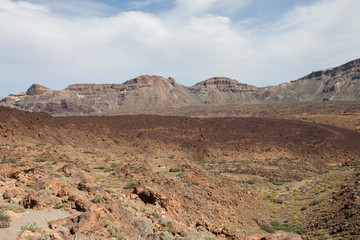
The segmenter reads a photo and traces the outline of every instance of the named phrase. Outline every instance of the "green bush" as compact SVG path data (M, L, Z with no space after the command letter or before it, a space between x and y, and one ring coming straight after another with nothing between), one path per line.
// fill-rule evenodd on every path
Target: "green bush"
M35 162L39 162L38 163L42 162L46 162L46 159L41 158L37 158L32 160Z
M14 158L10 158L12 159L2 159L1 164L11 163L15 163L18 161Z
M307 233L307 229L299 225L295 224L281 224L277 221L272 221L271 224L271 226L264 224L259 224L260 228L265 231L271 233L275 232L276 231L281 230L285 232L294 232L299 234L303 234Z
M65 206L69 203L68 196L65 196L61 198L56 201L55 208L59 209Z
M96 194L93 200L94 203L100 203L102 199L102 196L100 194Z
M36 232L36 231L38 228L37 224L34 222L30 223L28 223L25 225L21 227L21 232L26 231L24 230L28 230L32 232Z
M171 171L174 172L178 172L182 171L182 168L181 168L177 167L179 168L175 168Z
M276 181L273 181L272 184L275 185L283 185L284 183L284 181L280 180Z
M173 231L174 223L173 221L169 221L164 219L161 221L161 225L164 231L171 232Z
M259 227L264 231L271 233L275 232L275 229L272 227L266 224L259 224Z
M128 183L127 182L123 188L125 189L129 189L133 188L139 184L138 181L134 180L130 180Z
M16 204L6 203L1 203L0 206L0 211L6 211L8 210L12 211L16 213L20 213L25 212L25 209L21 206Z
M312 201L309 205L310 206L314 206L320 203L320 201L316 200Z
M0 222L10 222L11 218L10 220L10 216L5 213L1 211L0 212Z
M112 238L120 239L125 239L125 235L121 226L118 224L108 221L106 221L106 227L105 227L107 231L108 231L110 235L109 237Z

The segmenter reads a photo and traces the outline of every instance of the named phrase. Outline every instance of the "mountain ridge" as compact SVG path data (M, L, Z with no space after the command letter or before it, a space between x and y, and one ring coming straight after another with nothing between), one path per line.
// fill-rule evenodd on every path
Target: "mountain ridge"
M225 77L214 77L200 82L188 87L178 83L172 77L166 78L159 76L142 75L118 84L72 84L62 90L53 90L39 84L34 84L25 92L17 94L12 94L0 100L0 105L34 112L43 111L53 115L91 115L137 111L141 112L145 110L182 107L189 106L214 105L249 104L314 101L349 100L360 100L360 58L339 66L316 71L295 80L277 85L264 87L258 87Z

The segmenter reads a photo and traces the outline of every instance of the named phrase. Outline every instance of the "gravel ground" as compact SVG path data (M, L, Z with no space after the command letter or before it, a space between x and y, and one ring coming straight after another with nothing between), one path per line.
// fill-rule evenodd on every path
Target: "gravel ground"
M52 209L36 210L28 209L26 210L27 214L22 217L18 218L19 219L12 220L9 228L1 229L0 230L0 239L5 240L16 240L20 232L21 227L29 223L35 222L40 227L46 227L48 226L47 221L52 221L58 219L65 218L71 215L69 212L59 209Z

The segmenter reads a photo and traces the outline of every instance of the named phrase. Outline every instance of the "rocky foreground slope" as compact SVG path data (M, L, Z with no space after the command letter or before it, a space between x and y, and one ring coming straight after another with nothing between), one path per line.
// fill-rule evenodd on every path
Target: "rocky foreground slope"
M243 104L314 101L343 100L360 100L360 58L338 67L314 72L298 80L274 86L260 88L223 77L212 78L189 87L179 84L172 78L167 79L157 76L150 76L144 75L120 84L73 84L61 91L52 90L40 85L34 84L25 92L0 99L0 105L13 107L24 110L37 112L41 111L56 115L87 115L110 114L158 109L173 108L192 106Z
M299 233L305 237L310 228L311 236L317 236L319 228L308 218L318 205L312 203L317 197L329 194L352 169L341 167L342 163L357 160L360 155L360 133L326 125L278 119L249 118L196 119L180 117L143 116L79 117L52 117L44 113L30 113L0 106L0 191L3 197L0 201L0 212L2 203L19 205L33 209L57 208L69 211L72 216L47 223L48 227L36 229L34 233L25 230L22 234L23 239L30 235L51 239L183 239L301 239L298 234L277 232L272 235L264 233L279 230ZM342 211L342 197L336 197L338 204L337 213ZM352 233L356 237L360 236L356 227ZM347 225L339 232L346 233ZM317 219L327 219L322 214ZM5 205L8 210L14 207ZM335 230L339 226L332 224Z

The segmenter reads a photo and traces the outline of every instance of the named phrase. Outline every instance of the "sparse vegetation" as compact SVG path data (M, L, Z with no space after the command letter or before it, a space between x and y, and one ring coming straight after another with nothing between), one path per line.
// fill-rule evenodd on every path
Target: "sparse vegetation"
M33 159L33 161L39 163L46 162L46 159L40 158L35 158L37 159Z
M39 197L51 195L51 191L48 189L41 189L43 190L39 190L37 193L37 194Z
M305 239L349 239L355 231L350 226L357 226L357 209L352 206L345 210L336 197L345 197L350 201L353 192L344 185L346 179L360 169L360 164L352 154L358 150L347 145L348 153L335 144L346 144L343 140L336 140L337 133L347 136L348 132L326 126L318 127L312 123L304 124L298 121L271 120L270 137L266 129L261 129L255 137L251 131L239 134L242 128L252 127L253 122L211 119L211 125L204 119L188 120L194 122L190 131L173 129L175 137L161 133L162 126L148 129L148 136L144 139L132 139L132 125L125 131L118 128L113 129L124 136L116 145L112 144L112 135L107 136L108 130L112 131L112 121L109 117L109 129L102 128L102 124L96 125L90 124L89 138L68 132L71 138L47 122L49 128L61 136L55 138L68 145L52 145L52 137L46 146L29 143L20 145L15 138L9 145L0 144L1 178L9 188L5 201L20 200L29 204L28 197L40 199L39 204L67 210L81 208L80 204L89 205L80 210L80 215L86 214L88 206L109 209L101 213L101 220L91 220L104 231L104 226L113 238L125 238L129 235L139 233L140 238L169 239L181 238L177 232L183 229L180 223L175 226L173 217L179 211L192 221L199 215L205 221L199 221L198 227L188 226L188 238L213 240L217 237L207 230L206 224L211 225L216 229L220 219L224 219L224 227L234 234L259 231L258 226L246 225L249 219L258 220L275 219L278 220L264 225L260 228L269 232L280 230L301 233ZM140 183L149 189L155 200L148 203L142 202L131 190ZM298 153L287 152L289 146L299 147ZM205 142L197 142L197 136L203 132ZM306 131L294 138L292 133L302 131L304 126ZM76 122L65 126L76 131ZM265 118L256 125L267 127ZM201 128L196 128L195 121L205 123ZM104 224L102 219L111 219L114 223ZM151 122L137 126L142 129L148 127ZM309 139L302 138L304 134L313 133ZM349 159L344 165L338 157ZM261 133L261 139L266 145L256 142ZM84 117L85 124L80 126L86 130L88 123ZM341 188L345 191L343 195L337 194ZM91 139L87 142L79 144L83 139ZM340 219L342 233L338 232ZM312 145L319 140L324 144ZM58 196L71 195L71 201L66 197ZM304 156L290 156L300 154L303 150ZM233 222L233 215L240 217ZM326 146L334 146L335 152ZM227 121L237 124L222 124ZM271 127L280 123L275 130ZM344 220L341 214L349 217ZM220 127L213 132L214 126ZM282 131L287 126L290 130ZM98 136L99 129L103 133ZM48 231L56 232L55 228ZM31 198L31 204L36 204ZM156 131L156 135L149 132ZM0 128L6 123L2 122ZM46 164L33 164L37 162Z
M17 163L17 159L13 158L9 158L11 159L3 159L1 160L1 164L13 163Z
M68 205L69 203L68 196L63 196L65 197L60 198L56 201L55 208L59 209L64 207Z
M0 211L0 222L10 222L10 216L5 213L2 211Z
M23 206L15 204L7 203L0 203L0 211L5 211L9 210L14 212L17 213L25 212L25 210Z
M106 225L105 227L107 231L108 231L110 235L109 237L111 238L115 238L119 240L125 240L126 238L122 228L119 224L114 222L106 221Z
M138 181L134 180L129 180L131 181L127 182L123 188L126 189L131 189L137 186L138 185Z
M182 171L183 169L179 167L175 168L174 169L173 167L172 172L176 172L174 173Z
M96 194L93 200L94 203L100 203L102 199L102 196L100 194Z
M161 225L163 230L168 232L172 232L174 226L174 222L172 221L167 220L165 219L161 219Z
M272 220L271 225L263 224L259 224L260 228L265 231L271 233L280 230L287 232L294 232L300 234L304 234L308 232L309 231L305 228L299 225L295 224L291 224L285 223L287 224L281 224L277 221L273 221Z
M22 226L20 231L21 233L26 230L33 232L36 232L38 228L38 225L34 222L30 223L25 224L27 225Z

